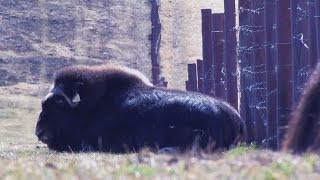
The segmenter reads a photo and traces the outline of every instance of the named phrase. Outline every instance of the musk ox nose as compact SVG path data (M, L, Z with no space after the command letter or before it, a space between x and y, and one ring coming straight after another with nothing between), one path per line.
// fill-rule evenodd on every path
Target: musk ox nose
M38 138L38 140L46 144L49 143L52 138L52 136L49 136L42 128L41 130L37 129L35 133L35 134Z

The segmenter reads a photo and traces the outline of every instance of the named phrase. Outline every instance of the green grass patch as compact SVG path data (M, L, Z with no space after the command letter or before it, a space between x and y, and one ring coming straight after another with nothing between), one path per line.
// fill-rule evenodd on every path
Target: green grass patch
M226 152L226 155L231 156L239 156L247 154L257 150L256 146L254 145L247 146L245 145L241 145L241 146L233 148Z

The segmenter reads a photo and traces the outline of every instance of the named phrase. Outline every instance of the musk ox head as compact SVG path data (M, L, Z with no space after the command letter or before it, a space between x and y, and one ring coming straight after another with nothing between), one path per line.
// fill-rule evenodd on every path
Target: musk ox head
M35 133L39 140L44 143L47 144L50 149L64 149L69 150L74 148L73 145L77 141L78 137L77 126L80 122L76 122L80 120L77 116L77 112L76 107L79 102L79 97L76 92L73 99L69 98L67 94L62 90L62 87L57 86L53 87L49 94L42 100L42 110L39 117L36 127Z
M82 145L83 131L86 128L83 125L86 120L91 119L90 114L96 110L96 106L100 105L108 101L118 93L132 87L141 86L152 86L152 83L141 72L128 68L114 65L110 65L94 66L72 66L66 67L58 71L55 75L54 83L53 87L47 96L42 100L42 109L36 127L35 133L40 141L48 145L49 148L60 151L63 150L70 150L74 151L83 149Z

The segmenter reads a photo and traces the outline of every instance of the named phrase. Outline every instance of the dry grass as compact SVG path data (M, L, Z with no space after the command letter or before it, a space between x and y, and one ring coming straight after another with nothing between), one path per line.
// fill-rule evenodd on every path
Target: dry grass
M49 85L42 85L18 84L18 85L6 87L0 87L0 135L1 139L0 144L0 179L115 179L187 179L307 179L320 179L320 156L309 154L311 155L298 156L282 153L263 150L258 150L252 147L239 147L224 153L206 154L156 154L146 151L134 154L119 155L106 153L58 153L50 151L42 144L38 142L33 134L35 124L40 108L40 98Z
M33 145L6 145L2 144L0 154L0 179L103 179L118 178L133 179L137 178L148 179L307 179L316 179L320 178L320 162L319 156L314 155L298 156L294 156L287 154L278 153L241 147L222 154L211 154L195 155L185 154L181 155L155 154L148 152L143 152L135 154L118 155L103 153L83 153L77 154L57 153L48 151L45 147Z

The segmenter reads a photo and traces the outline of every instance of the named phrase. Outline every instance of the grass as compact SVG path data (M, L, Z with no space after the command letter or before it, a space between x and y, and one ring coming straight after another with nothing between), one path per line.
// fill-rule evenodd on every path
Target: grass
M104 153L81 153L77 154L67 153L59 153L48 151L46 147L33 145L9 145L1 147L0 156L0 179L93 179L120 178L133 179L137 178L148 179L238 179L292 179L313 178L320 177L320 165L319 156L313 155L296 156L263 150L251 150L244 154L228 156L229 152L222 154L205 154L198 156L187 154L176 155L164 154L156 154L146 151L134 154L119 155ZM231 150L238 151L238 148Z
M120 155L105 153L57 153L48 150L46 146L38 142L33 134L34 128L40 108L40 100L43 90L35 87L37 85L17 84L19 85L8 87L0 87L0 179L110 179L264 179L268 180L277 179L320 179L320 155L308 154L300 156L279 152L258 149L254 146L241 146L222 153L204 154L156 154L148 151L144 151L137 153Z

